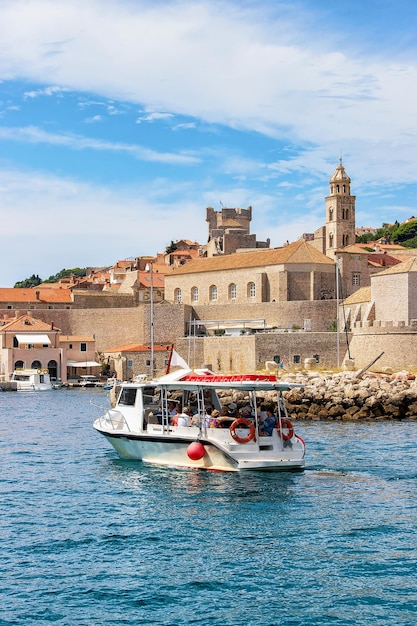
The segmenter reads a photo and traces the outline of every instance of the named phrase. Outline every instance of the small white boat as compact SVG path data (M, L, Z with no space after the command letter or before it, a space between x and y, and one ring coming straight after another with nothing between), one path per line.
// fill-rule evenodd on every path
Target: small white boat
M122 381L117 378L113 377L109 377L111 378L107 378L107 380L105 384L104 385L104 389L107 390L112 390L115 385L119 385L121 382Z
M11 382L16 384L16 391L45 391L53 389L49 373L47 369L38 369L24 368L15 370L14 371L11 378Z
M179 370L149 382L138 376L134 382L123 382L114 408L108 409L92 424L113 446L121 458L137 460L152 464L181 468L195 468L218 471L261 470L265 471L300 470L304 469L305 443L295 432L287 413L282 393L298 385L277 381L276 376L257 375L219 376L207 370ZM223 399L234 394L244 398L245 406L250 408L250 419L234 415L224 427L211 427L207 415L207 407L221 411ZM268 436L263 436L259 406L264 400L266 392L272 392L277 413L274 427ZM168 404L174 397L183 406L193 407L195 414L191 426L172 426Z

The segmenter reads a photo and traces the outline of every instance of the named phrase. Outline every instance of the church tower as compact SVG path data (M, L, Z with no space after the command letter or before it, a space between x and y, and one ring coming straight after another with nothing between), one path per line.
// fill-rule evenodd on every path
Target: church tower
M340 162L333 175L330 180L330 195L325 198L326 208L326 225L325 232L326 234L325 253L330 258L334 259L336 255L336 251L347 246L355 243L355 204L356 196L350 195L350 188L351 180L345 171L340 157Z

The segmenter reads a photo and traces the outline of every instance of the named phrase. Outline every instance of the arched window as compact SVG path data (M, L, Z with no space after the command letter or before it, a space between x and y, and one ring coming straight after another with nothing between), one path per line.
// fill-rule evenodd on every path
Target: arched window
M228 292L229 298L230 300L234 300L236 299L237 289L236 284L232 283L229 286Z
M332 221L333 219L333 209L331 206L329 209L329 221Z
M199 292L198 287L193 287L191 290L191 296L192 302L197 303L199 298Z
M15 362L14 369L23 369L25 368L25 364L24 361L20 360L19 360Z
M31 368L34 369L40 369L42 366L40 361L38 360L34 360L31 365Z
M174 299L175 303L180 304L182 303L182 295L181 290L180 288L176 288L174 292Z
M249 282L247 287L247 291L248 297L252 299L255 298L256 294L256 290L255 283L253 282Z
M217 293L217 286L215 285L211 285L209 289L209 298L211 302L217 301L218 294Z
M47 366L51 379L57 379L58 375L58 366L56 361L54 360L50 360Z

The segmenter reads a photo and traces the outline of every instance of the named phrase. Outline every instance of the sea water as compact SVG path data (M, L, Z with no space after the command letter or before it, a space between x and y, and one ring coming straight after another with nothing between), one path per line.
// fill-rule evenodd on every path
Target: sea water
M1 566L0 573L0 624L101 626L129 624L238 626L243 625L415 625L417 621L416 456L417 422L337 423L296 423L296 431L307 441L307 469L301 473L217 473L159 468L120 460L104 438L91 428L97 412L89 405L92 398L106 404L106 392L95 390L57 390L39 393L0 393Z

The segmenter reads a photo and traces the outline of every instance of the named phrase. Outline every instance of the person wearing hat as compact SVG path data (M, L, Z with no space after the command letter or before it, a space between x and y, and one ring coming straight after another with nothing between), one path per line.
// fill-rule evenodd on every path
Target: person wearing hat
M211 413L211 416L209 420L209 428L219 428L220 426L219 418L220 414L218 410L214 409Z

